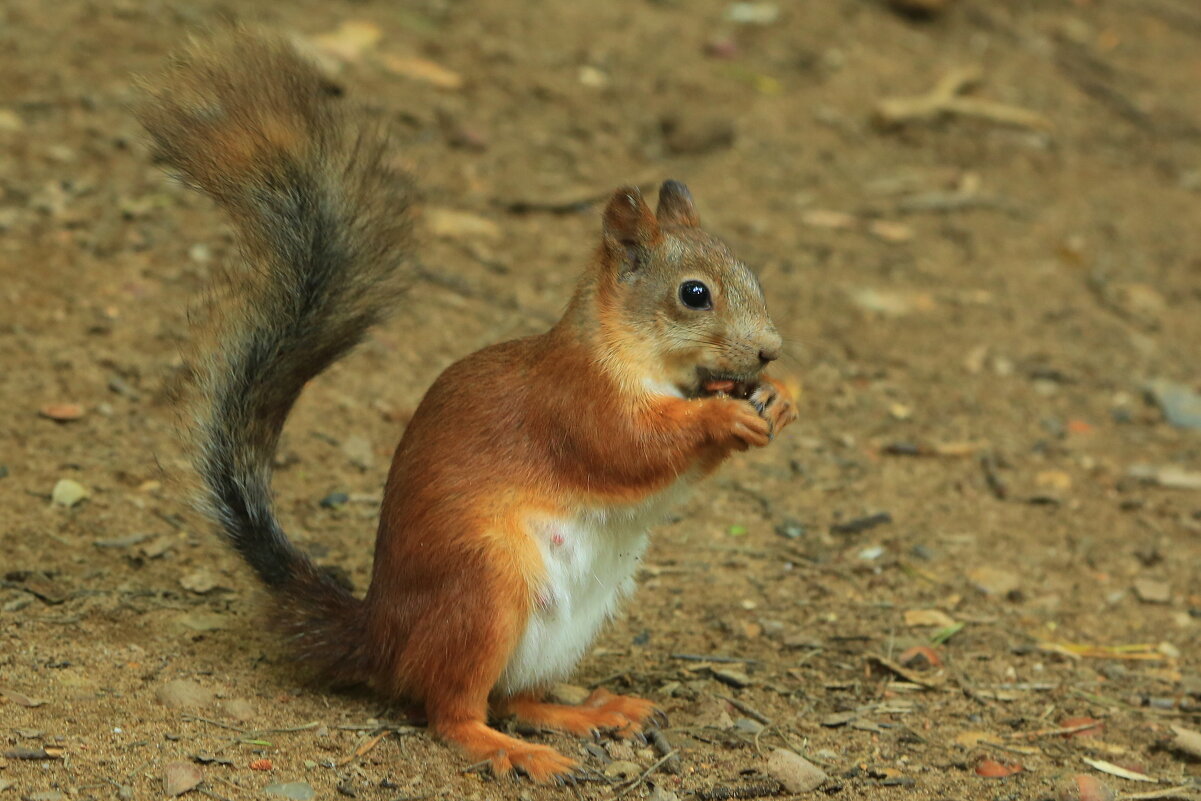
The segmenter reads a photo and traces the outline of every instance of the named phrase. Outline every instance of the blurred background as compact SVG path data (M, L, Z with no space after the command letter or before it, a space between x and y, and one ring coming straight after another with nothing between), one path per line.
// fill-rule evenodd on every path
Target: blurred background
M656 537L635 598L572 681L653 697L673 718L662 746L546 738L597 772L571 795L610 799L674 748L674 755L625 792L640 799L759 797L800 787L766 756L779 747L802 753L823 772L811 793L839 798L1095 799L1120 790L1190 797L1201 748L1171 728L1197 726L1201 535L1201 8L1188 0L865 0L526 2L104 2L8 0L0 8L0 484L0 786L23 798L142 798L196 787L217 797L371 798L558 798L565 793L463 772L462 759L418 730L385 728L407 716L367 695L330 693L303 683L264 624L262 599L246 571L189 512L176 478L187 473L174 435L193 310L214 270L237 260L228 222L153 166L129 109L134 74L156 71L190 33L242 23L284 34L322 64L346 97L396 129L399 160L421 176L422 269L406 310L305 394L286 432L276 484L286 528L324 563L341 565L365 587L380 493L391 451L426 386L453 360L492 342L545 329L556 319L599 233L598 201L619 184L685 180L707 225L759 271L789 353L780 369L800 392L801 420L769 449L735 459Z

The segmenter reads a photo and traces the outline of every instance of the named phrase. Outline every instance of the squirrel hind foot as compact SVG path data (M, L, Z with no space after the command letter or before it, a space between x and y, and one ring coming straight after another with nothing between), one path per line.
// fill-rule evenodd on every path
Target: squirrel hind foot
M652 701L632 696L616 695L598 688L578 706L545 702L534 696L526 695L514 697L505 704L503 711L525 722L586 738L595 737L603 731L622 739L639 739L648 721L653 723L662 717L662 713Z
M575 777L579 768L579 763L548 746L527 743L504 734L478 721L467 721L461 723L435 726L437 733L445 740L458 747L472 760L489 762L496 776L510 775L515 772L526 776L536 783L543 784L566 783Z

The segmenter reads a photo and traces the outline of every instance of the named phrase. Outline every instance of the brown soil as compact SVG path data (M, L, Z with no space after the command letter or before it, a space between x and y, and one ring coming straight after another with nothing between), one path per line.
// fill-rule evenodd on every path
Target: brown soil
M1031 799L1051 796L1091 758L1129 766L1176 785L1201 776L1197 763L1162 745L1171 724L1197 725L1201 493L1148 485L1126 476L1134 463L1201 469L1201 433L1170 426L1141 389L1151 377L1196 384L1201 324L1201 13L1187 0L962 0L933 20L906 20L878 2L779 3L779 18L763 26L726 21L727 0L614 0L606 3L296 2L237 12L250 21L313 38L352 20L372 23L382 36L341 65L346 94L397 125L405 159L420 170L427 206L466 212L496 225L473 233L453 224L423 249L426 275L397 319L308 390L288 427L276 484L286 528L324 563L344 566L361 588L368 574L376 504L390 451L423 389L451 360L489 343L545 328L565 300L599 225L586 201L621 183L681 178L692 186L705 221L760 270L803 390L801 420L771 448L733 460L655 540L637 596L581 666L576 682L652 697L670 713L679 775L656 773L624 797L688 798L711 787L771 789L764 754L781 746L804 752L832 776L815 795L846 799ZM264 784L304 781L331 800L339 785L365 799L615 798L620 789L597 780L563 791L466 772L463 758L419 730L390 736L353 760L359 742L404 713L368 696L309 687L263 624L263 598L246 570L188 510L172 479L186 470L174 432L188 309L233 250L229 226L206 201L169 182L150 162L128 109L132 73L154 70L189 31L234 17L233 4L10 0L0 7L0 346L4 410L0 489L0 733L4 749L62 749L58 759L0 758L0 797L161 797L165 764L203 754L230 761L200 765L211 797L260 798ZM1042 114L1049 130L1008 127L972 118L937 119L883 132L870 122L878 99L924 93L952 68L982 67L977 96ZM938 626L908 626L906 612L936 609L965 626L935 650L942 665L902 679L872 661L930 641ZM191 710L164 707L157 693L177 678L196 681L218 698ZM416 54L462 76L462 88L438 88L394 59ZM1105 720L1096 737L1014 737L1082 716ZM1148 646L1133 660L1066 655L1063 643ZM64 477L86 486L91 497L70 508L51 503L51 489ZM752 659L724 678L679 653ZM605 760L569 738L533 733L600 770ZM1026 768L1008 779L980 778L974 768L985 757ZM38 416L46 403L81 403L82 418L64 423ZM891 521L849 534L836 525L880 511ZM656 755L604 743L611 753L649 768ZM1096 773L1124 793L1155 787ZM318 502L336 491L351 501L331 510ZM804 527L794 540L775 531L790 520ZM748 707L772 722L755 733Z

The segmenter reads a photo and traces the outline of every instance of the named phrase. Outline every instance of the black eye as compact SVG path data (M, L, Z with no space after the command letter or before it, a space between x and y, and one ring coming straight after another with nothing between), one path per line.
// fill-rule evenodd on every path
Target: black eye
M712 308L710 291L704 283L694 280L690 280L681 284L679 291L680 300L686 307L696 310L706 310Z

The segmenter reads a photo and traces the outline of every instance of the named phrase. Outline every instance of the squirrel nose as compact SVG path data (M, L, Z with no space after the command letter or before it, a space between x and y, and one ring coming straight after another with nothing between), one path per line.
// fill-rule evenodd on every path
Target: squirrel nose
M764 348L759 350L759 359L762 365L766 365L771 362L779 358L780 352L778 348Z

